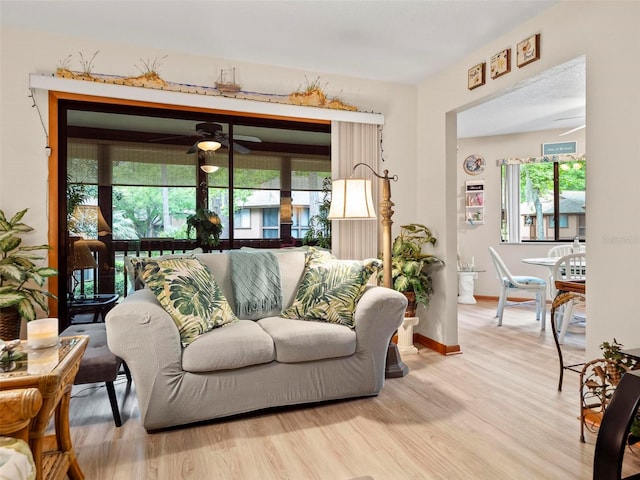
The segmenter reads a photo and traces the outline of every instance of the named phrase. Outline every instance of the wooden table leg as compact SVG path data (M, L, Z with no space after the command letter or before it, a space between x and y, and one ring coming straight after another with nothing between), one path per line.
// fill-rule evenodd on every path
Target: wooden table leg
M69 409L71 394L71 385L69 385L64 393L56 411L55 422L56 435L60 450L68 454L70 463L67 475L72 480L84 480L84 475L78 463L72 443L70 434L69 415Z

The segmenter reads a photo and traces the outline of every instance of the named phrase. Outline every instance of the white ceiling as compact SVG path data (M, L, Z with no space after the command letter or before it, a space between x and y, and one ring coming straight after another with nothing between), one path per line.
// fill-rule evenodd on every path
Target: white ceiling
M558 0L254 0L138 0L132 1L106 0L0 0L0 25L15 27L161 49L171 52L185 52L238 61L302 69L324 74L335 74L414 85L457 62L466 55L505 32L505 25L514 27L556 4ZM556 72L549 87L536 81L494 104L481 106L477 115L482 122L470 122L461 117L460 136L471 136L504 133L516 126L521 129L563 128L571 122L559 123L556 118L584 116L584 97L581 111L575 93L584 89L584 76L580 79L573 68L567 72ZM574 118L574 127L585 120ZM472 120L472 112L466 114Z

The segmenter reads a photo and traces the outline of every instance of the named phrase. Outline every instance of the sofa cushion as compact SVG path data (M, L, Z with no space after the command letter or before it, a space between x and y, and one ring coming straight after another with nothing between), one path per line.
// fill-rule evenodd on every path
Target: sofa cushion
M207 267L195 258L178 258L146 263L142 273L142 277L145 283L154 294L164 309L171 315L179 330L182 346L185 347L201 335L215 328L237 320L225 298Z
M357 302L360 298L369 279L381 267L381 262L376 259L369 259L361 261L349 260L338 260L326 251L321 251L311 247L308 252L304 274L292 306L282 312L283 317L295 319L306 319L319 320L354 327L353 314Z
M247 320L239 320L221 328L217 328L199 337L183 350L182 366L184 370L193 373L235 369L257 364L268 363L274 360L274 344L271 337L253 321Z
M141 275L145 265L149 262L151 262L168 259L183 258L194 258L195 253L201 253L203 252L201 248L197 248L180 254L171 254L149 257L144 257L124 256L124 263L125 271L127 276L129 293L132 291L139 290L145 287L144 281L142 280Z
M349 356L355 353L356 347L356 335L355 331L343 325L291 319L279 317L268 317L257 322L272 339L275 345L276 361L283 363L296 363L331 358Z

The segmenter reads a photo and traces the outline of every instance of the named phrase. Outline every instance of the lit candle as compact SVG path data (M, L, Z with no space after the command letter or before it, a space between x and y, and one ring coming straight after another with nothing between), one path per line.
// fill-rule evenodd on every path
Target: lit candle
M58 318L46 318L44 319L34 320L27 323L27 332L28 346L31 348L44 348L53 346L58 343Z

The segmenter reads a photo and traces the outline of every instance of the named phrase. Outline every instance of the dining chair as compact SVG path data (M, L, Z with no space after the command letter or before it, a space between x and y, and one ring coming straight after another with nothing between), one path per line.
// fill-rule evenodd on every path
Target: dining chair
M573 253L561 257L555 264L552 272L552 276L554 280L554 297L557 292L555 288L555 281L562 281L566 282L577 281L585 281L586 277L586 253ZM574 316L574 309L577 304L584 305L584 301L580 300L576 298L564 304L561 312L562 320L558 337L558 343L563 344L565 334L570 323Z
M557 245L555 246L550 248L547 253L547 257L560 257L573 253L573 246L571 245Z
M501 283L501 291L496 316L498 319L498 326L502 326L502 318L505 305L515 305L530 304L532 301L507 301L508 297L509 291L517 289L531 291L535 293L536 297L535 301L536 305L536 320L540 321L540 329L544 331L546 320L546 299L547 285L545 280L541 278L530 276L512 275L501 257L494 248L489 247L490 255Z

